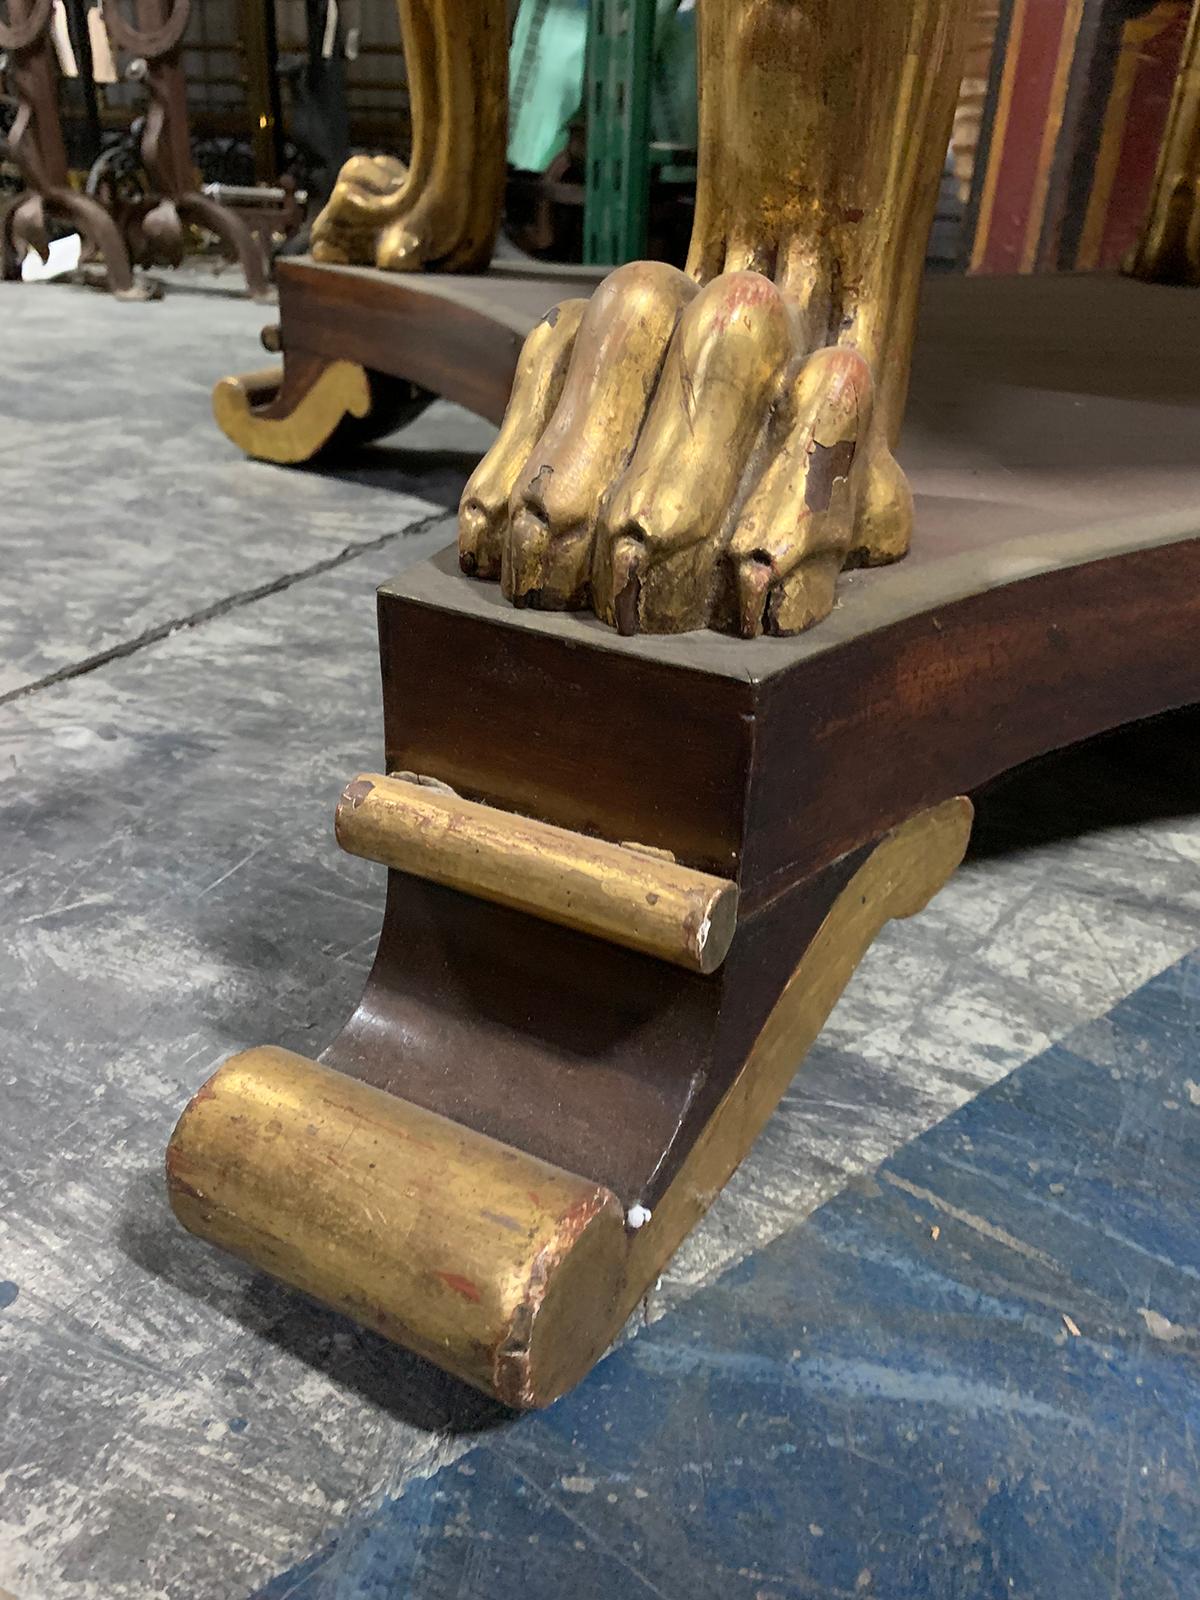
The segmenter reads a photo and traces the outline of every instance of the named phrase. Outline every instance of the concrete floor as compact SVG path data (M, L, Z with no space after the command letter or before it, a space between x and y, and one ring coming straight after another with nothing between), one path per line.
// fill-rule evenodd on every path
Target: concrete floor
M0 1200L0 1585L19 1600L325 1600L638 1594L756 1600L825 1596L1200 1596L1200 720L1186 712L1040 764L984 796L971 860L924 917L890 928L869 956L764 1137L619 1347L574 1394L540 1417L503 1416L434 1371L179 1232L162 1198L161 1151L185 1098L231 1050L269 1040L316 1055L351 1009L369 965L382 902L381 874L335 851L329 817L345 774L377 762L380 732L372 589L453 536L445 517L490 430L445 405L334 476L245 463L212 427L207 392L221 372L260 366L261 309L219 294L176 291L158 305L120 305L79 288L0 285L0 504Z

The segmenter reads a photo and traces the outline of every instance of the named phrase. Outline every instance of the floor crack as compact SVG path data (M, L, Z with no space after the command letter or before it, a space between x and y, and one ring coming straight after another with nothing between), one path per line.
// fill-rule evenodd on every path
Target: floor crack
M126 658L178 632L196 627L258 601L282 592L297 584L335 569L383 548L396 541L421 534L448 518L446 508L440 508L416 522L363 543L347 546L335 555L323 558L307 567L246 590L229 595L189 614L158 624L139 635L0 695L1 707L63 682L86 675L112 662Z

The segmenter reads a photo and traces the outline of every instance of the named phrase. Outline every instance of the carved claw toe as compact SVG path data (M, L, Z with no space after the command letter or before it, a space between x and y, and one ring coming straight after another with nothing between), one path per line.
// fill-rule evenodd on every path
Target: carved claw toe
M611 615L618 632L624 636L630 636L639 631L642 575L645 549L643 540L625 534L613 544L609 557L606 588L611 596Z
M459 561L461 570L468 575L484 578L498 576L498 552L495 557L496 566L492 567L494 541L491 536L494 520L477 500L460 506L459 521Z
M420 271L424 265L427 253L419 236L408 224L407 219L402 217L384 227L379 233L375 245L374 264L382 270L397 272L406 271Z
M853 349L836 347L817 352L801 364L785 388L770 424L769 462L746 499L728 546L734 577L735 629L743 635L798 632L820 620L832 609L836 579L853 542L854 495L865 475L857 468L859 439L870 429L874 386L865 360Z
M322 263L334 265L353 265L349 247L338 238L332 231L327 231L320 239L316 236L314 224L314 231L310 243L310 252L314 260Z
M546 518L527 505L517 510L511 519L508 539L504 553L501 582L504 595L519 607L532 603L540 606L543 593L547 586L550 533Z
M747 556L734 558L732 569L732 587L736 611L737 631L744 637L752 637L767 631L767 612L771 589L776 580L776 574L770 561L763 552L756 551Z
M533 328L522 349L507 410L495 442L473 473L464 490L459 513L459 553L463 570L485 579L501 576L502 553L507 537L510 504L516 482L558 405L578 330L587 302L578 298L558 304Z

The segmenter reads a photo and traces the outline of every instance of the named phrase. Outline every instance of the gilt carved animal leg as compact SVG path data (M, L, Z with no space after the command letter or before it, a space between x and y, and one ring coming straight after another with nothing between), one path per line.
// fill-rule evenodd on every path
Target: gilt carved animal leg
M476 271L488 264L498 229L504 187L507 108L507 28L505 0L397 0L409 85L413 133L411 166L387 157L353 157L342 169L329 202L312 227L312 253L318 261L370 265L401 272L432 268L450 271Z
M902 415L923 257L955 103L965 8L949 0L882 0L856 6L819 0L706 0L700 9L701 141L697 210L687 273L644 261L617 269L587 304L562 306L531 337L501 435L467 486L461 505L460 552L464 571L499 580L515 605L591 609L622 631L673 632L707 626L746 635L799 632L828 614L842 567L891 561L906 553L912 526L912 494L892 454Z
M1160 150L1145 227L1124 268L1133 276L1152 281L1200 286L1200 0L1194 0Z

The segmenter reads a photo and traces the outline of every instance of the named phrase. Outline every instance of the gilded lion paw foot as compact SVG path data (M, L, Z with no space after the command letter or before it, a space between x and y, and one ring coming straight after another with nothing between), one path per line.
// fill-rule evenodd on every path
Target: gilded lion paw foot
M312 251L315 260L337 264L375 265L390 270L419 269L424 261L419 239L407 220L417 204L409 180L409 169L402 161L386 156L355 156L344 164L330 199L312 226Z
M418 272L430 267L459 271L482 268L489 258L496 225L487 206L473 206L472 197L444 181L421 180L402 162L390 157L353 157L343 167L328 203L312 225L312 255L320 262L373 266L389 272Z
M864 358L851 346L808 349L799 312L769 278L748 270L723 273L704 288L666 264L638 262L612 272L589 301L568 301L549 314L527 340L501 432L466 487L460 509L459 561L467 574L499 579L513 604L557 609L589 607L622 632L679 632L706 626L747 636L795 633L821 620L833 607L836 577L845 565L894 560L908 548L912 501L904 478L872 420L874 380Z

